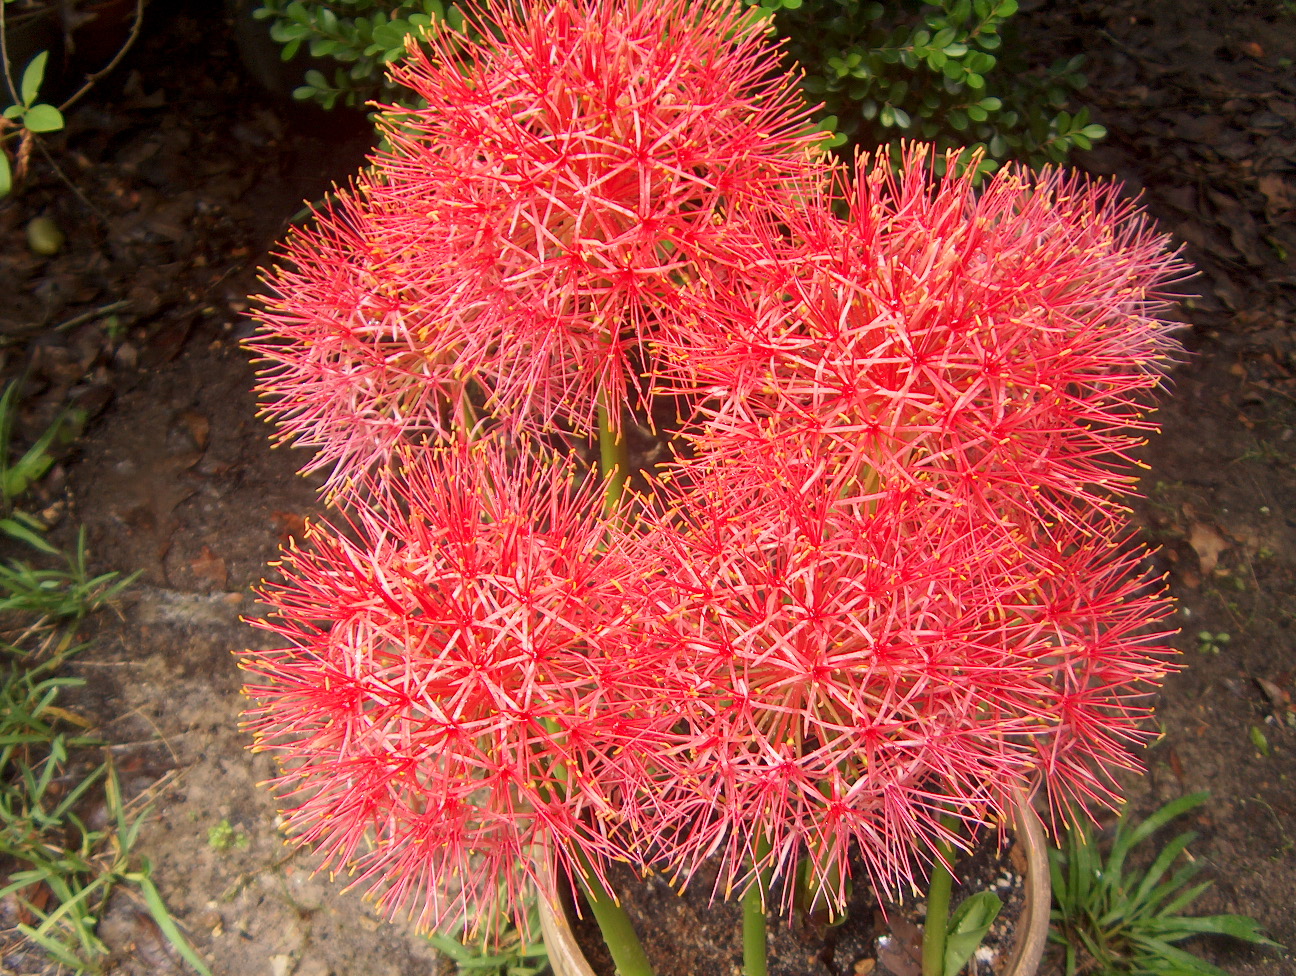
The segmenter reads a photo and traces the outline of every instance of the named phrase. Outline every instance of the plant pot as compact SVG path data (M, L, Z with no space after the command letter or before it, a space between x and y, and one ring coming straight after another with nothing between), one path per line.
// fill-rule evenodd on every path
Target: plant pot
M1007 961L999 969L997 976L1032 976L1037 972L1047 941L1051 903L1051 891L1046 839L1041 821L1024 796L1019 793L1016 798L1013 828L1026 856L1027 868L1024 881L1025 899L1014 933L1013 947ZM580 947L569 920L565 915L555 912L546 899L540 898L541 925L553 976L596 976Z

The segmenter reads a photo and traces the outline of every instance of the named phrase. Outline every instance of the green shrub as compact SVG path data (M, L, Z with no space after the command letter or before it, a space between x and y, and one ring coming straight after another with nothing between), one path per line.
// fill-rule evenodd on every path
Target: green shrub
M1090 121L1088 109L1071 110L1072 95L1086 85L1080 55L1045 68L1032 67L1009 30L1019 0L889 0L742 0L767 10L787 44L788 54L806 69L804 85L809 100L824 103L823 124L838 131L837 145L853 144L867 150L911 138L934 142L940 149L967 146L983 149L982 172L994 171L1004 160L1015 159L1035 165L1064 162L1072 148L1087 149L1106 134L1103 126ZM338 103L357 107L370 100L401 103L403 94L386 83L383 66L403 53L406 34L442 20L459 27L463 16L450 0L265 0L255 16L269 21L271 34L288 60L301 51L340 62L331 75L315 67L307 71L294 97L315 100L329 109Z
M289 61L303 49L315 58L330 58L340 63L330 76L315 67L305 72L302 85L294 91L294 98L312 100L330 109L338 103L358 108L371 100L400 103L407 94L387 83L384 66L404 53L405 36L442 20L457 28L463 25L462 15L456 7L441 0L265 0L253 16L268 21L271 37L282 46L282 58Z
M912 138L936 143L939 149L964 146L981 147L986 155L982 171L993 171L1003 160L1016 159L1035 165L1063 162L1072 148L1087 149L1106 132L1102 126L1090 122L1088 110L1067 111L1072 94L1085 86L1081 55L1034 71L1009 31L1018 0L893 0L887 4L857 0L759 0L774 13L778 32L788 38L788 53L806 68L805 88L810 99L823 102L841 136L866 149Z

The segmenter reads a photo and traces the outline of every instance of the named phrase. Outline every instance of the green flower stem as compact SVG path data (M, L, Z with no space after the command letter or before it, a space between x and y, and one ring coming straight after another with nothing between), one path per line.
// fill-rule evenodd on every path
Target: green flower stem
M937 843L934 848L935 858L929 882L926 919L923 933L922 954L922 976L944 976L944 964L953 878L948 866L952 862L954 851L952 844L943 841ZM958 824L956 819L947 814L942 819L943 824L950 829L956 829Z
M766 902L773 870L765 867L758 869L755 881L745 893L742 900L743 918L743 940L744 976L767 976L767 927ZM769 854L770 846L762 839L757 839L755 864L759 865L764 863Z
M605 479L605 514L610 516L618 510L629 470L628 444L623 430L615 429L612 422L612 413L607 404L605 394L601 393L598 406L601 469Z
M767 925L765 899L767 882L764 871L761 878L747 890L742 899L743 917L743 976L767 976Z
M614 963L618 976L653 976L653 971L629 917L599 880L584 853L577 850L582 872L580 880L586 900L590 907Z

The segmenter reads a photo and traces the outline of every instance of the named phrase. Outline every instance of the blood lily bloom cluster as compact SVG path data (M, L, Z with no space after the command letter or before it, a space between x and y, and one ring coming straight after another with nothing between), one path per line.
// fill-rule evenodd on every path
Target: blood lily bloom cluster
M438 35L396 72L429 106L386 121L391 148L313 229L292 239L264 316L262 384L285 437L315 448L350 525L317 527L265 592L281 647L246 654L253 732L281 761L289 828L334 865L353 865L390 908L409 905L429 924L514 910L523 879L556 898L552 872L530 866L539 851L598 898L611 859L689 877L718 857L718 888L756 891L780 877L788 900L804 862L826 907L841 909L853 856L881 888L916 878L951 837L946 815L976 826L1005 816L1013 794L1042 787L1058 807L1118 798L1111 777L1143 735L1147 693L1169 669L1163 588L1139 570L1146 553L1127 538L1130 459L1172 345L1160 291L1182 270L1163 242L1112 189L1054 173L1004 172L976 190L951 158L939 180L926 149L858 166L854 182L819 154L768 47L723 0L531 0L470 33ZM669 456L623 495L625 427L648 426L658 393L682 413L661 441ZM586 448L596 435L604 446L601 477Z
M718 277L674 353L700 401L681 459L668 466L653 532L662 636L688 688L688 756L663 777L663 823L678 815L659 856L687 875L721 849L725 884L746 884L762 866L787 877L799 857L810 856L833 909L844 895L841 866L853 846L883 888L914 876L918 857L945 838L941 815L956 808L975 821L1007 812L1009 790L1043 780L1058 807L1120 799L1109 773L1126 767L1148 711L1138 696L1165 675L1168 653L1153 625L1168 614L1166 602L1137 569L1145 552L1128 540L1121 497L1132 488L1129 457L1147 423L1148 398L1173 350L1158 290L1181 269L1143 218L1108 187L1057 174L1002 173L979 192L965 176L933 177L928 152L915 146L895 169L878 159L839 195L850 201L849 217L838 218L827 203L769 217L752 228L765 278Z
M678 747L657 760L648 849L685 879L719 854L718 890L744 889L763 871L787 879L806 858L825 908L840 912L847 898L845 866L857 855L880 891L893 891L922 873L921 862L938 843L953 839L941 820L952 811L976 824L1007 815L1014 791L1045 782L1057 803L1118 800L1110 772L1133 768L1128 749L1141 740L1148 707L1142 693L1167 671L1163 634L1149 626L1168 614L1167 604L1137 569L1143 553L1095 515L1092 522L1005 524L907 488L878 490L866 501L845 499L847 485L824 478L795 490L764 483L767 505L753 508L732 476L693 469L689 487L666 491L664 510L642 541L653 550L651 645L679 708Z
M428 104L424 109L393 111L382 123L389 147L314 229L299 233L286 254L294 266L272 276L268 336L254 346L271 365L263 382L285 436L318 450L318 463L340 475L364 469L402 441L442 434L462 420L464 395L498 420L542 429L557 421L584 433L596 428L599 407L641 398L650 339L672 332L679 315L679 282L695 275L726 236L725 224L754 210L782 209L823 182L825 170L794 79L778 69L777 53L737 5L717 0L645 0L635 3L506 3L471 18L464 32L438 31L393 76Z
M851 203L849 218L837 219L826 205L800 210L763 227L763 264L779 267L780 275L715 292L676 351L685 373L717 398L700 418L689 452L743 468L761 467L770 457L830 476L852 472L858 493L905 484L933 499L1030 519L1067 517L1069 504L1106 509L1133 485L1128 457L1150 426L1144 418L1174 344L1157 316L1167 304L1156 289L1179 272L1178 264L1145 218L1118 197L1117 188L1054 172L1035 176L1008 171L978 191L966 177L931 178L928 152L914 146L895 175L888 159L874 161L843 194Z
M635 749L665 744L663 712L639 667L625 592L633 587L635 567L610 545L596 486L575 487L571 465L527 456L508 458L497 444L440 449L423 464L411 464L374 489L345 534L325 525L310 526L307 547L289 550L280 566L288 582L262 591L276 614L264 626L286 642L279 650L246 654L247 694L263 703L247 713L256 742L274 750L285 766L277 787L294 804L286 828L323 853L325 866L354 868L387 909L413 906L420 922L433 927L510 918L541 847L572 875L630 856L615 834L634 812L618 805L629 791L611 792L606 784L633 782Z

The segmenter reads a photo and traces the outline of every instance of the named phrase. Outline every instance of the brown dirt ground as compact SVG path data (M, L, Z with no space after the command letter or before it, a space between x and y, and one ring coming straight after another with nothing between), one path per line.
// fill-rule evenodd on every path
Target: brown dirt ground
M230 652L260 639L239 617L258 613L249 589L315 504L314 485L293 474L300 459L270 448L251 395L252 372L240 347L256 268L292 212L356 168L364 143L339 119L305 131L244 79L225 24L203 4L158 4L149 10L152 27L125 67L71 115L68 132L47 142L78 194L38 159L23 191L0 205L0 281L9 282L0 316L0 373L27 376L19 427L32 437L69 401L92 415L84 436L40 488L67 541L74 525L86 525L95 568L141 574L114 616L92 622L95 647L73 669L87 679L92 710L131 789L142 791L173 770L140 842L170 905L220 976L413 976L443 969L425 943L403 926L388 924L280 844L272 802L256 784L273 773L265 759L248 755L238 725L240 679ZM1199 909L1253 915L1282 943L1296 945L1296 481L1296 14L1284 0L1077 0L1027 5L1025 35L1046 56L1083 51L1090 56L1088 101L1112 135L1076 161L1092 172L1120 177L1180 241L1199 273L1182 310L1188 358L1174 373L1138 510L1149 537L1158 542L1179 606L1184 670L1166 683L1157 712L1163 734L1147 752L1148 775L1130 781L1132 803L1142 814L1183 793L1210 788L1212 800L1187 819L1202 836L1191 848L1215 881ZM118 973L177 974L185 970L130 900L120 899L102 923ZM1296 976L1292 955L1205 941L1193 947L1235 976ZM66 250L47 260L25 250L23 227L34 215L52 216L68 234ZM17 967L21 951L8 939L5 966ZM208 835L224 821L231 827L226 845Z

